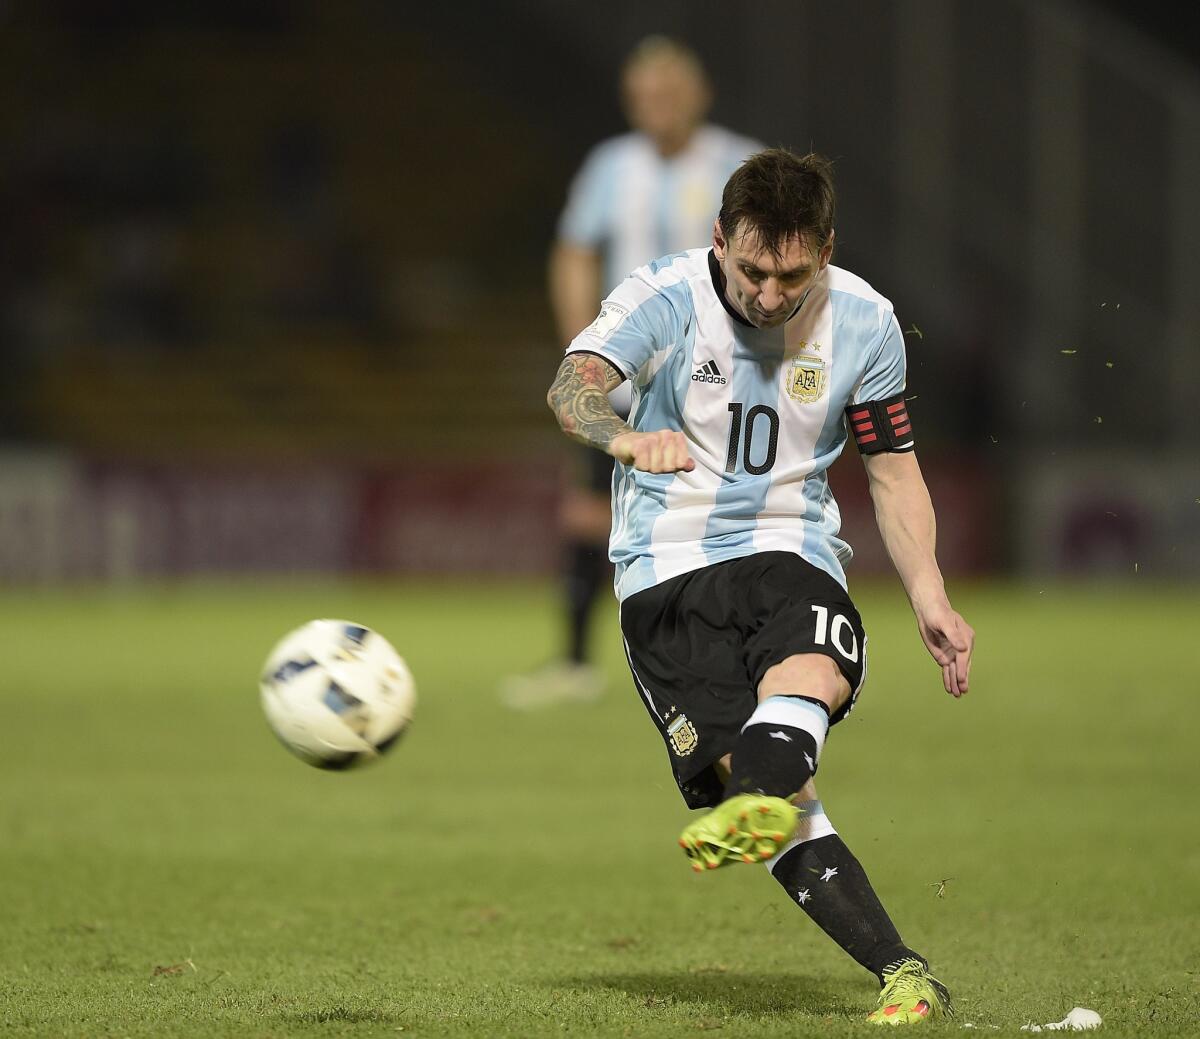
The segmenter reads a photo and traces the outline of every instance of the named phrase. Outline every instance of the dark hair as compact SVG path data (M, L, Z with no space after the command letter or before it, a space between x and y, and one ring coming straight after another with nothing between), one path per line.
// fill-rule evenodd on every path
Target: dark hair
M835 202L831 161L813 152L802 157L782 148L773 148L752 155L734 172L725 185L718 219L722 232L727 240L740 231L754 234L760 245L778 257L789 238L800 237L814 252L828 240L833 229Z

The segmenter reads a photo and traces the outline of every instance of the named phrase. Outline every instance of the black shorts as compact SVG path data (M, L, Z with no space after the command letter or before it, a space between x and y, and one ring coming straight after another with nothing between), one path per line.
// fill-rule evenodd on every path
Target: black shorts
M866 673L866 636L858 613L845 589L833 577L791 552L770 551L716 564L671 579L629 597L621 604L621 624L631 671L640 694L667 747L676 781L690 808L719 804L723 788L712 765L732 750L744 724L757 707L757 687L768 669L794 654L819 653L835 660L853 691L849 700L830 720L838 723L854 706Z

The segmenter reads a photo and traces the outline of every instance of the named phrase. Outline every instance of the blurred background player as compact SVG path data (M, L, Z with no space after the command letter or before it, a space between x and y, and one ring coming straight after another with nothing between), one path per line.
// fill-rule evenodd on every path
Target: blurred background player
M590 152L572 184L549 260L549 295L560 343L566 344L594 320L601 299L631 271L654 258L691 248L709 235L726 180L742 160L763 146L756 141L704 121L713 97L700 58L681 42L656 34L641 41L625 61L621 75L622 107L633 131L601 142ZM611 456L578 447L560 508L565 644L560 658L529 674L508 676L501 685L501 697L510 707L527 709L563 701L592 699L603 693L605 678L590 662L589 629L595 600L612 579L607 550L610 521ZM629 386L622 386L613 394L613 408L623 417L629 413Z

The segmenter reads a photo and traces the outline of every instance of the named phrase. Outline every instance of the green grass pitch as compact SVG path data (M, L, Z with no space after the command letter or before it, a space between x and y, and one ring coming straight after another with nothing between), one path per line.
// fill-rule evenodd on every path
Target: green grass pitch
M537 662L552 642L556 623L548 586L419 584L186 586L112 592L8 591L0 595L2 738L0 784L0 1027L11 1036L686 1036L708 1032L741 1037L865 1035L873 981L816 930L757 866L693 876L674 841L686 818L659 742L625 672L612 611L597 635L612 688L601 702L518 716L500 707L493 692L497 677ZM1058 1021L1075 1004L1100 1011L1106 1036L1192 1036L1200 1032L1200 751L1200 600L1195 589L1130 585L1119 587L957 587L956 603L980 633L972 692L960 703L943 694L896 585L854 587L871 639L871 675L858 711L830 737L818 784L832 820L865 864L906 939L928 955L959 1001L959 1020L933 1032L1019 1035L1022 1023ZM387 759L361 772L331 775L307 768L274 743L259 713L255 677L268 647L288 629L315 616L346 616L385 632L411 662L421 694L413 730Z

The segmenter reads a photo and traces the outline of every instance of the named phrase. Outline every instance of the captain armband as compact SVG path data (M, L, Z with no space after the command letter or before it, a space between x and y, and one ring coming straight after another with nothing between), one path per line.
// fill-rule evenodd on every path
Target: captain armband
M901 452L913 450L915 445L912 430L912 423L908 413L903 391L885 399L851 405L845 409L848 425L862 456L882 452Z

